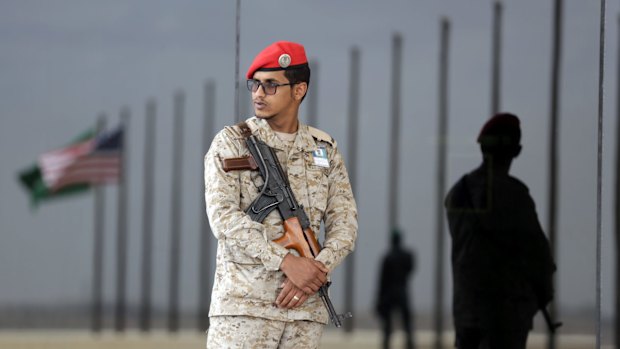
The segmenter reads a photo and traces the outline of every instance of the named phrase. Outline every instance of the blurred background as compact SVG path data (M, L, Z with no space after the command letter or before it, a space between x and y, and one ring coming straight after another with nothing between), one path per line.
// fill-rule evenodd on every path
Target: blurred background
M409 286L419 332L435 333L438 315L446 332L452 329L451 309L450 242L446 228L439 227L441 180L445 191L466 172L478 166L481 159L476 138L481 127L494 111L510 111L521 118L523 151L512 167L512 174L526 183L537 206L539 220L547 232L550 224L550 152L555 4L553 0L337 1L241 1L239 13L235 1L165 0L100 1L56 0L0 1L0 302L0 337L12 330L132 331L145 328L144 305L148 303L148 329L157 332L196 331L198 336L207 329L201 314L208 300L215 259L215 241L205 225L202 159L214 133L252 115L249 94L242 83L235 106L236 20L238 15L240 79L259 50L277 40L302 42L313 67L310 93L301 108L301 119L333 135L349 163L354 146L358 155L351 170L359 209L359 237L353 263L335 271L330 296L337 309L355 313L349 334L377 330L379 324L373 313L381 257L388 248L390 229L397 225L403 232L403 243L417 254L417 268ZM555 247L558 270L556 274L556 317L564 323L561 335L586 335L582 348L595 348L597 313L597 151L600 3L596 1L564 0L562 10L557 96L557 189ZM104 201L97 201L94 189L33 205L28 191L19 183L19 174L34 165L41 154L65 146L104 117L108 130L118 127L121 113L125 115L126 182L102 187ZM603 130L601 300L603 344L613 345L616 267L614 198L618 112L618 1L609 1L607 8ZM441 22L449 23L446 66L441 66ZM391 144L397 141L399 172L390 171ZM145 236L150 236L149 280L145 289ZM442 265L438 270L437 233L444 234ZM390 132L394 114L399 117L398 138ZM390 182L396 181L397 201L390 204ZM351 73L353 51L358 53L359 73ZM500 26L494 27L494 7L501 6ZM538 317L534 331L544 336L545 324ZM358 99L350 100L352 85L358 89ZM501 45L494 45L494 33L500 33ZM500 53L494 71L494 46ZM353 125L358 142L350 142ZM438 290L436 277L441 277L443 289ZM99 262L101 276L93 275ZM400 81L394 84L393 68Z

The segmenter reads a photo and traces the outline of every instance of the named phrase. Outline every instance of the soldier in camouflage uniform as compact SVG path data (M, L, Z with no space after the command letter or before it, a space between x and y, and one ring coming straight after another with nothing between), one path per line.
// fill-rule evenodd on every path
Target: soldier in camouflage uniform
M283 234L283 222L277 210L272 211L261 224L254 221L244 212L259 193L264 182L258 170L225 171L222 160L250 155L239 126L227 127L217 134L205 158L205 196L211 228L218 241L216 269L212 293L207 348L318 348L323 328L328 321L328 314L316 291L326 282L329 274L353 250L357 234L357 210L343 159L334 140L324 132L300 123L298 119L298 108L307 91L310 74L303 46L289 42L276 42L265 49L256 57L247 73L248 87L251 91L256 116L245 121L254 135L273 148L288 178L293 193L306 212L313 231L319 232L323 220L325 231L322 250L315 259L301 257L272 241Z

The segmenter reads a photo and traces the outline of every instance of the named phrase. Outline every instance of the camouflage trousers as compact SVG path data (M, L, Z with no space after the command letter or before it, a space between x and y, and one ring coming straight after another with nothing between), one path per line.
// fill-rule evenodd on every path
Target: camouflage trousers
M206 349L215 349L228 348L232 349L259 348L264 349L275 348L281 349L296 348L313 349L319 347L324 325L320 323L308 321L302 321L286 322L246 316L218 316L210 318L210 326L207 332Z

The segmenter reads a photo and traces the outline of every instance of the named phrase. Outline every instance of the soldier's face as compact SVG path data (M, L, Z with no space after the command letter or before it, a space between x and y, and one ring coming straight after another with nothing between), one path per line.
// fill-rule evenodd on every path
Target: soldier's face
M296 103L295 92L296 85L284 85L276 87L275 94L267 94L264 87L260 86L255 92L252 92L252 98L255 114L258 118L265 119L270 119L280 115L285 115L296 114L299 103ZM285 76L283 71L258 71L254 74L253 79L264 84L288 84L289 82Z

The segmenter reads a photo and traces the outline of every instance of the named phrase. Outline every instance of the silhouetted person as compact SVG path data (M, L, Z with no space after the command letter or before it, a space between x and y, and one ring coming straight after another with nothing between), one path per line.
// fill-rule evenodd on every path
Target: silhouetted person
M415 262L413 254L401 247L401 236L397 231L393 231L391 239L391 249L383 258L381 270L378 296L376 306L376 311L382 321L383 339L383 349L390 348L389 343L392 327L391 315L395 311L400 312L402 320L403 329L406 336L406 348L410 349L414 348L411 315L408 298L408 280L415 267Z
M478 138L483 157L481 166L465 175L452 187L445 200L452 243L452 264L454 291L453 312L457 348L461 349L525 349L529 331L532 327L533 318L538 309L545 306L553 297L552 274L555 269L548 243L537 217L534 203L529 194L527 186L508 174L511 164L521 151L521 135L519 119L514 115L505 113L494 116L483 127Z

